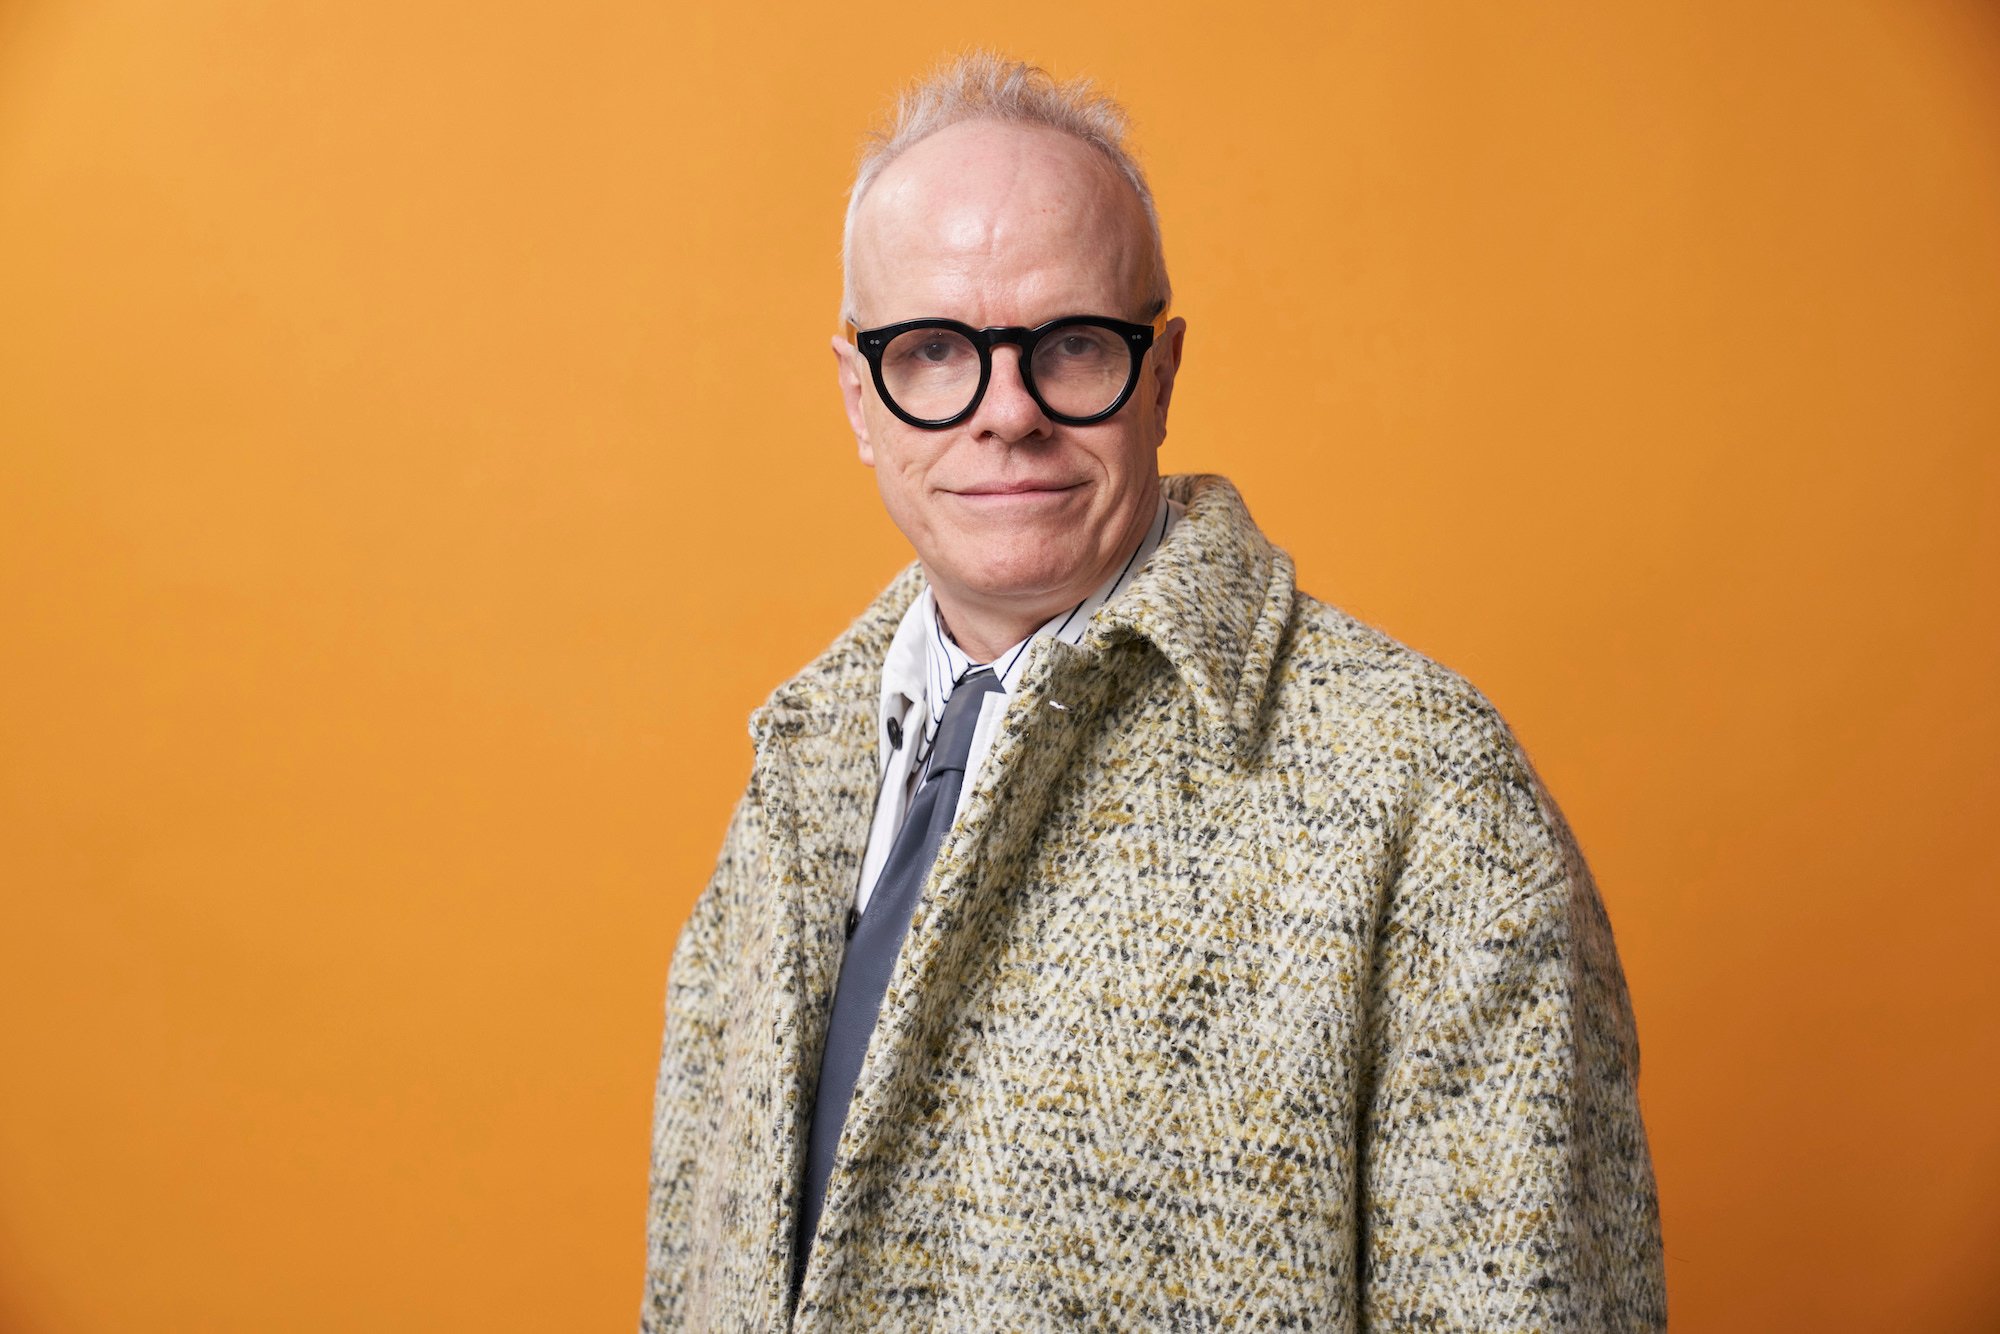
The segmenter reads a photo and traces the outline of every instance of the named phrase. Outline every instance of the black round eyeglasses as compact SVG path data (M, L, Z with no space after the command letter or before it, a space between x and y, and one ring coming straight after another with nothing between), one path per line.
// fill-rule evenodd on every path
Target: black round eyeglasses
M991 380L993 348L1004 343L1019 349L1021 379L1029 395L1050 419L1068 425L1087 425L1112 416L1126 403L1137 383L1143 357L1164 328L1168 315L1163 308L1148 325L1091 315L1064 316L1035 327L1007 326L979 329L947 319L916 319L862 331L849 321L845 334L868 361L875 386L887 407L902 421L922 429L945 429L962 423L976 410Z

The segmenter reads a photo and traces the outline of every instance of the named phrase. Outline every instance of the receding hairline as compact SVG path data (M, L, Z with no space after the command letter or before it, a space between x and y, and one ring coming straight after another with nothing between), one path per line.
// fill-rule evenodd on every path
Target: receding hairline
M1045 127L976 120L957 123L918 143L883 169L857 207L849 260L854 285L893 273L905 238L946 232L969 225L993 234L1051 211L1065 220L1064 231L1077 235L1097 217L1114 224L1116 241L1101 250L1104 258L1129 275L1120 298L1144 304L1151 299L1150 230L1138 197L1115 167L1086 145Z
M843 316L854 316L854 235L860 208L885 171L913 147L954 126L980 122L1052 132L1086 145L1124 181L1138 201L1151 254L1150 295L1161 311L1170 303L1171 293L1156 207L1146 177L1124 142L1129 120L1122 106L1083 76L1059 83L1037 66L986 51L974 51L953 59L910 86L897 98L892 115L866 139L848 199L842 242Z

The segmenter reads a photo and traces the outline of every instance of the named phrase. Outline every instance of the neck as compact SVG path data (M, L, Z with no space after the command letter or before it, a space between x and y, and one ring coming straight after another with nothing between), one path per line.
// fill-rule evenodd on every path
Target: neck
M954 642L976 663L993 663L1008 649L1026 639L1063 606L1045 613L1039 612L1010 614L1000 610L982 612L954 602L933 587L941 618Z

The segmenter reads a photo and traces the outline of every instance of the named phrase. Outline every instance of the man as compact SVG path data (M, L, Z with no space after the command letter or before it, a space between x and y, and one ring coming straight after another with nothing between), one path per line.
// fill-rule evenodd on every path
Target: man
M1219 477L1159 478L1156 460L1182 355L1152 204L1108 100L982 55L961 61L915 91L859 171L848 215L846 333L833 350L860 456L918 558L831 648L756 712L754 774L672 961L654 1143L645 1329L810 1330L1288 1327L1466 1330L1659 1328L1665 1321L1655 1194L1636 1098L1637 1041L1609 928L1575 843L1501 719L1462 679L1294 588L1292 568Z

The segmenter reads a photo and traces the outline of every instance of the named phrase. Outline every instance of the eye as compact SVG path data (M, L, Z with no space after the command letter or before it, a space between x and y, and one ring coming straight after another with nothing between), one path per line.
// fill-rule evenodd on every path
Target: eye
M1040 343L1036 350L1036 362L1048 373L1073 373L1106 365L1123 352L1122 344L1106 331L1092 326L1076 326L1054 331Z
M977 353L961 333L947 328L931 327L910 330L896 337L885 351L885 366L903 374L961 373L969 366L977 368Z

